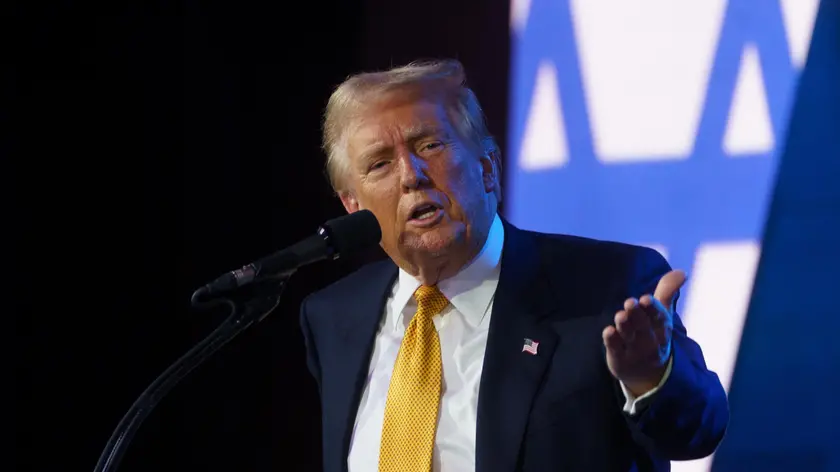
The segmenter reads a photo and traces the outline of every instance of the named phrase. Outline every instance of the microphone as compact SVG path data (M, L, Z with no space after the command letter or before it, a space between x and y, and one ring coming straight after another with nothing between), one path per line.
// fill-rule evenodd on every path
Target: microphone
M291 246L224 275L195 291L191 299L193 306L201 306L200 297L233 290L253 283L255 287L261 287L257 282L287 277L303 266L325 259L336 259L343 255L377 245L381 240L381 229L373 213L367 210L362 210L330 220L319 227L317 233ZM160 400L183 378L215 352L251 325L262 320L276 308L279 302L280 292L274 289L269 295L263 293L243 301L235 301L231 298L217 299L231 308L231 313L227 319L204 339L175 362L148 386L123 417L112 434L96 465L94 472L114 472L135 433L143 421Z
M378 244L381 240L381 231L377 218L368 210L362 210L327 221L319 227L317 233L293 245L223 275L197 290L192 297L194 302L200 297L206 297L223 292L227 292L263 279L287 276L303 266L326 259L336 260L342 255L360 251Z

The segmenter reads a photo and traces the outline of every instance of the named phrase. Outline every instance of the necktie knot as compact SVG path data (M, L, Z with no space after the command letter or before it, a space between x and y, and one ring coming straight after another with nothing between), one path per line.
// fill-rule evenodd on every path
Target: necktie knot
M434 286L420 286L414 293L414 297L418 304L417 314L432 317L440 313L450 302L435 284Z

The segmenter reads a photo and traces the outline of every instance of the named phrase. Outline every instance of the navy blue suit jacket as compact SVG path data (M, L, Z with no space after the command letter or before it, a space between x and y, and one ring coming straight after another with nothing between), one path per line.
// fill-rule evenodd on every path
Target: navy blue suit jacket
M673 338L673 365L669 379L642 412L631 417L623 412L624 398L619 385L607 370L601 333L627 298L653 292L659 279L671 269L663 257L649 248L570 236L542 234L521 230L506 222L500 278L492 311L479 394L476 431L476 472L548 471L669 471L669 460L697 459L713 452L724 435L729 416L727 399L717 376L707 369L699 346L688 337L677 316ZM307 298L302 305L301 316L309 369L317 382L321 397L324 471L330 472L346 471L350 440L376 335L390 290L399 270L388 260L373 263ZM539 341L538 356L522 353L524 337Z

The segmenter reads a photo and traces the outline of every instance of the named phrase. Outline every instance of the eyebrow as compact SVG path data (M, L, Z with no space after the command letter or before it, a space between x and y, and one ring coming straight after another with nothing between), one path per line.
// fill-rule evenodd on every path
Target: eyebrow
M408 129L405 133L407 141L415 141L419 139L425 138L436 135L441 135L446 134L444 129L440 126L426 125L419 125Z
M410 128L404 131L405 141L411 142L437 135L441 135L448 140L448 135L443 127L421 124ZM367 147L361 154L362 161L367 161L384 152L393 148L393 146L384 144L380 142L376 142Z

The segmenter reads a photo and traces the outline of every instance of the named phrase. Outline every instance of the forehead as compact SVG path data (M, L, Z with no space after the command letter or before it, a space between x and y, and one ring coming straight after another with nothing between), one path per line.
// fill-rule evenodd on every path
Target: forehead
M397 97L382 101L367 107L351 121L347 129L347 144L351 155L361 152L366 147L377 145L393 145L400 141L408 140L425 135L446 132L449 125L444 106L439 102L423 99L419 100L401 99Z

